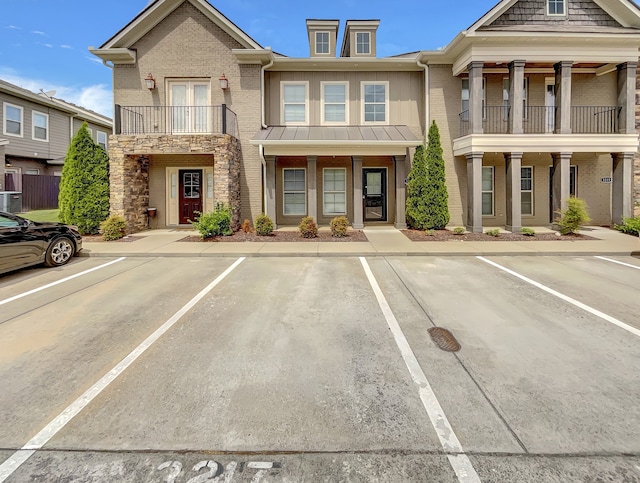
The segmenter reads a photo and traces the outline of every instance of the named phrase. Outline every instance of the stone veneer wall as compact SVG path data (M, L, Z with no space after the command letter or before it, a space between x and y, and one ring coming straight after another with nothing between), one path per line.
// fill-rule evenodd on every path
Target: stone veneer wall
M241 203L240 192L240 171L242 156L239 140L229 135L208 136L194 135L111 135L109 141L110 169L110 214L120 215L126 220L128 233L147 229L147 219L146 210L149 205L149 172L148 167L154 154L211 154L214 158L214 201L228 203L232 210L232 229L237 229L240 224Z

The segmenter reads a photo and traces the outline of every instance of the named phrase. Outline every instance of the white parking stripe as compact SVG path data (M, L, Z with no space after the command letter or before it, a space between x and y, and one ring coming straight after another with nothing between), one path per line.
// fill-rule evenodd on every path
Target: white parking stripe
M513 271L481 256L477 256L478 259L516 277L536 287L565 301L588 312L625 330L636 336L640 337L640 330L625 323L615 318L597 310L572 298L554 290L546 286Z
M117 259L99 266L92 268L71 276L62 279L40 287L17 295L0 301L0 306L33 294L52 287L66 282L79 277L87 274L101 269L117 263L122 261L126 259L126 257L122 257Z
M154 343L238 266L244 261L245 257L241 257L232 265L194 297L159 328L153 333L111 370L63 411L20 449L0 465L0 483L4 482L12 474L39 449L41 448L108 386L134 362Z
M413 352L373 274L365 258L360 256L360 260L383 314L392 333L406 365L414 382L419 387L419 394L425 409L437 434L443 449L447 454L450 463L457 476L459 481L465 483L480 482L480 479L467 455L466 455L445 414L433 390Z
M622 262L616 260L601 256L595 256L595 258L606 261L614 263L631 268L635 269L640 270L640 267L638 266Z

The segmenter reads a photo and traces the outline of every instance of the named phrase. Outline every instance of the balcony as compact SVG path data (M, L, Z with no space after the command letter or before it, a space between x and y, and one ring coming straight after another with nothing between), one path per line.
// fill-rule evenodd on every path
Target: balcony
M224 104L215 106L115 106L115 134L128 135L154 134L163 135L214 135L227 134L238 138L237 115Z
M619 132L619 117L622 109L617 106L571 106L571 133L576 134L615 134ZM524 110L523 123L523 134L541 134L554 133L555 129L556 115L557 108L552 106L526 106ZM508 134L510 106L485 106L483 110L483 134ZM470 112L466 110L459 114L460 122L460 138L471 134Z

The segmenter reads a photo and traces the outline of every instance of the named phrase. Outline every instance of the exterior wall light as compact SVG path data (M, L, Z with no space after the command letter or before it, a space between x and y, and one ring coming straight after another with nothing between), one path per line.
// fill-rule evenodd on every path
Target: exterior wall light
M151 73L149 73L145 79L144 79L146 87L151 91L153 91L156 87L156 82Z
M229 85L228 80L225 75L224 72L219 79L221 89L224 90L228 89Z

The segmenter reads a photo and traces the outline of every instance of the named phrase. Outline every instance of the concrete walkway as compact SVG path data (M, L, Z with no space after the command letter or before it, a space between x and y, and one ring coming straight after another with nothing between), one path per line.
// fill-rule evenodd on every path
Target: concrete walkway
M188 236L198 236L197 232L190 230L162 229L145 231L134 235L140 238L132 242L85 242L81 256L100 257L126 256L130 257L153 256L162 257L227 256L231 257L248 256L427 256L529 255L549 256L558 255L583 256L597 255L640 256L640 239L607 228L589 227L581 232L597 239L574 241L527 241L523 242L499 241L468 242L462 241L432 242L413 242L393 227L382 226L363 229L369 242L221 242L199 243L178 241ZM540 228L535 231L541 233L544 229Z

